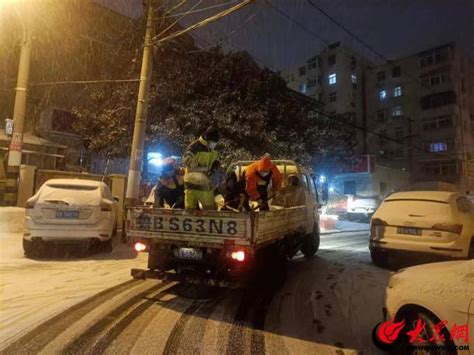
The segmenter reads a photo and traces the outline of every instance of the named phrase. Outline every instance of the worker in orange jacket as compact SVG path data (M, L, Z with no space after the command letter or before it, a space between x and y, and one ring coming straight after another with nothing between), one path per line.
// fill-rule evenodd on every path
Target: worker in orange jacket
M246 183L246 191L250 200L258 202L260 210L269 210L268 199L268 186L272 183L273 192L276 193L281 189L281 180L282 182L281 174L276 165L272 163L269 157L266 154L261 160L250 165L246 168L243 175Z

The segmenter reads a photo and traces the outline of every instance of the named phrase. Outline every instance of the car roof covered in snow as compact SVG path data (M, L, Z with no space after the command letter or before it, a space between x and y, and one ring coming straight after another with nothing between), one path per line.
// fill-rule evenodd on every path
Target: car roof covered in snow
M99 181L82 179L51 179L47 181L46 180L46 185L50 186L53 185L67 185L72 186L70 185L77 186L100 186L105 183Z
M387 197L384 201L399 200L427 200L445 202L449 202L451 198L455 195L459 195L459 193L450 191L409 191L405 192L400 192L394 193Z

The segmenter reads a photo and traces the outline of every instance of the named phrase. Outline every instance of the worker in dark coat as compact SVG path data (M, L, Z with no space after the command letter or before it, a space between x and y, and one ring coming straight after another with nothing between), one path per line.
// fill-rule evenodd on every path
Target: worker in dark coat
M171 208L177 208L184 209L184 171L176 166L176 160L172 158L164 158L162 168L155 191L155 207L164 208L165 201Z

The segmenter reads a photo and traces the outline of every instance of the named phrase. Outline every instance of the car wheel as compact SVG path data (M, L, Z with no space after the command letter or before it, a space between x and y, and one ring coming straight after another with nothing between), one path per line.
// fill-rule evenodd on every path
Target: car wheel
M425 309L419 309L417 310L413 310L405 314L404 317L407 326L411 329L415 329L418 321L425 323L425 326L419 335L422 339L430 340L436 336L435 328L441 324L442 324L441 320L436 317L433 313ZM452 350L455 346L450 337L449 331L447 327L443 327L439 332L439 336L445 339L444 341L440 340L436 342L430 342L431 345L446 346L446 349L442 350L436 350L430 349L425 350L408 348L406 353L411 354L434 354L439 355L456 354L456 351ZM426 342L417 343L417 342L410 343L407 335L405 334L402 338L403 345L407 347L412 346L416 347L418 346L422 347L427 345Z
M37 250L34 249L34 245L32 241L30 241L23 239L23 245L24 255L29 258L37 256Z
M310 258L314 256L318 250L320 245L320 238L319 229L317 225L315 225L313 229L313 232L305 236L301 249L300 249L303 254L306 258Z
M383 253L377 250L371 249L370 252L371 259L374 264L380 267L384 268L388 266L386 255Z

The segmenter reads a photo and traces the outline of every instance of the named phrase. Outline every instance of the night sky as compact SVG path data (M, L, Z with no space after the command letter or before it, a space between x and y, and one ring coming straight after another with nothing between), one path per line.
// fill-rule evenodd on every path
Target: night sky
M458 42L474 56L474 0L310 0L337 20L357 36L386 58L391 59L416 53L423 50L452 41ZM290 18L304 26L306 30L277 12L262 0L258 0L254 3L220 21L194 32L197 43L205 48L225 40L222 44L227 50L246 50L254 56L260 64L275 69L282 69L299 65L308 58L322 51L328 43L340 41L347 46L351 47L375 62L382 62L381 58L366 48L312 7L307 0L267 0ZM142 0L96 0L129 16L139 16L142 12ZM188 25L227 8L223 6L207 11L189 15L181 21L181 25ZM196 9L227 3L237 3L237 1L202 0ZM198 2L191 0L188 5L176 12L184 12Z

